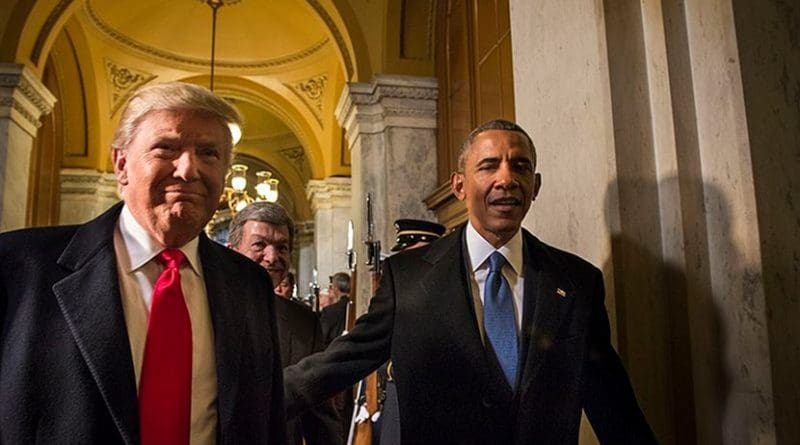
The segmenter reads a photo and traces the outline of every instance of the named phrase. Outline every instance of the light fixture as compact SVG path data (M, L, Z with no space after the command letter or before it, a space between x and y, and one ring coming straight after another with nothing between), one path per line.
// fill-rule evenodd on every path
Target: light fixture
M242 0L201 0L211 8L212 12L211 46L209 90L214 91L215 69L215 57L217 13L219 8L225 5L232 5L240 2ZM232 138L232 145L236 146L241 139L242 135L242 129L236 123L230 123L228 124Z
M254 187L255 194L250 193L247 189L248 182L247 177L247 173L248 167L243 164L233 164L229 170L227 178L229 185L225 187L221 200L227 202L228 208L233 215L245 208L249 203L262 201L273 202L277 202L279 196L278 187L280 182L277 178L273 178L271 172L267 171L260 171L256 172L257 181Z
M256 171L256 182L252 193L247 190L248 181L247 176L248 166L238 163L231 166L226 177L226 185L220 198L220 206L206 227L206 232L211 236L221 224L227 225L227 221L249 204L253 202L265 201L270 202L277 202L279 197L279 180L273 177L270 171ZM216 44L217 13L220 7L239 3L242 0L198 0L210 7L212 12L210 72L209 88L213 93L215 78ZM235 124L229 124L234 147L241 140L242 132L241 128Z

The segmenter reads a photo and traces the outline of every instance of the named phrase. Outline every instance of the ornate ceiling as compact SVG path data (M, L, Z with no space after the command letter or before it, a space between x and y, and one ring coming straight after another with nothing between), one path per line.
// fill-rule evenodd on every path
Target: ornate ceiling
M224 68L247 69L273 68L299 61L316 53L329 41L321 22L305 1L292 1L242 0L233 4L220 7L217 14L216 66ZM98 0L86 0L85 11L93 28L115 43L161 63L174 63L192 66L208 66L210 57L212 14L211 8L200 0L140 0L133 2Z

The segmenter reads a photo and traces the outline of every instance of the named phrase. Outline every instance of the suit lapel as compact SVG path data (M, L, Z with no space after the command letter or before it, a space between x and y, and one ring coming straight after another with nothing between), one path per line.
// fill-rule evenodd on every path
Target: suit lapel
M432 264L422 281L426 294L423 298L436 304L440 304L447 308L447 317L443 322L448 322L448 328L455 330L459 341L451 346L463 349L460 355L476 359L471 367L478 374L480 381L476 383L486 387L493 388L493 392L505 400L510 400L513 395L495 360L484 346L477 320L469 276L470 267L467 252L463 225L461 229L432 245L424 258Z
M244 292L236 278L238 273L229 262L222 261L222 255L214 249L225 249L225 247L215 245L202 232L199 238L199 249L203 270L215 339L215 352L218 387L218 412L221 437L224 437L224 432L230 424L234 410L238 389L242 331L244 323L242 311L236 310L237 296Z
M123 309L121 301L113 240L113 233L121 207L120 203L96 219L79 228L57 262L69 271L65 278L55 283L52 289L78 348L125 443L134 444L139 443L138 420L138 410L135 377Z
M560 325L569 311L572 304L572 299L563 295L572 295L572 283L560 270L557 264L553 262L541 242L524 230L524 264L525 292L523 305L522 354L521 358L522 370L520 393L525 392L547 359L547 353L556 337Z

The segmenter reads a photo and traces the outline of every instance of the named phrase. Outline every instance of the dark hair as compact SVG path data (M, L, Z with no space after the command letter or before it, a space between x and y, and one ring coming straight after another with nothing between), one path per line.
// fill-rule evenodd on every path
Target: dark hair
M349 274L343 272L339 272L334 274L331 278L331 283L335 289L338 289L341 293L349 294L350 290L350 278Z
M295 286L296 282L294 273L292 272L288 272L284 278L286 280L289 282L291 286Z
M230 245L236 247L242 240L242 228L247 221L256 221L287 227L289 232L289 245L292 246L295 230L294 223L292 219L284 208L278 204L267 202L255 202L250 204L234 216L229 226L229 237L228 241Z
M507 120L501 119L494 119L484 123L472 130L464 141L461 147L458 158L458 170L463 172L465 165L465 159L470 148L476 137L483 132L491 130L501 130L518 132L522 134L528 143L531 156L534 166L536 165L536 152L535 147L531 138L525 130L517 124Z

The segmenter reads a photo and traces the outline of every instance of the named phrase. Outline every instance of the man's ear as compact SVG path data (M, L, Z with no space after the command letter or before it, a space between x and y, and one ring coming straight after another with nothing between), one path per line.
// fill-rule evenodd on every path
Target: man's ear
M534 177L533 190L532 197L532 201L536 199L540 190L542 183L541 175L540 173L536 173Z
M452 172L450 179L451 185L451 189L453 193L458 199L463 201L465 199L464 184L464 174L457 172Z
M125 186L129 183L126 166L127 166L127 150L115 148L112 151L112 162L114 167L114 171L118 182L120 185Z

